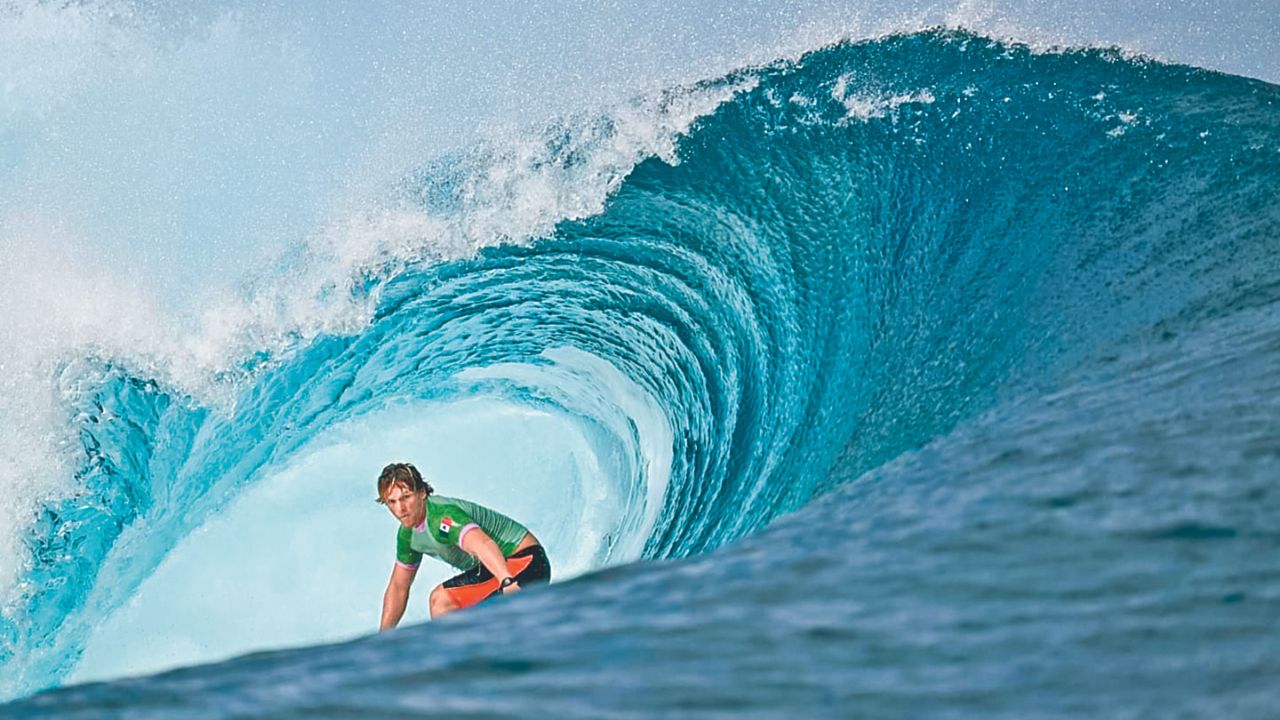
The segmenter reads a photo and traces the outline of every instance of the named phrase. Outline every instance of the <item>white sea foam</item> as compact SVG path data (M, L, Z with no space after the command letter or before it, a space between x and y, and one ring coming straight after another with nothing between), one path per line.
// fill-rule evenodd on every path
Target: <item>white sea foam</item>
M111 276L95 265L92 253L86 251L75 229L50 219L10 213L0 216L0 246L6 250L0 268L0 342L0 417L5 431L0 432L0 602L12 600L2 594L27 565L15 531L32 521L41 502L74 492L68 463L75 437L68 434L66 411L57 401L57 360L68 347L80 347L84 353L141 358L163 345L164 323L143 283Z
M849 84L851 78L847 75L841 75L834 84L831 94L834 99L845 106L847 119L865 120L884 117L889 113L906 104L932 104L936 99L930 90L924 89L909 93L899 93L893 94L873 92L869 93L850 89Z

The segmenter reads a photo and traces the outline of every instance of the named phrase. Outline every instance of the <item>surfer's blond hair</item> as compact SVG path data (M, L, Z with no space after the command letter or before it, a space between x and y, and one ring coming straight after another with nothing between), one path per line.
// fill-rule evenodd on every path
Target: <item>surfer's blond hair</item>
M384 467L378 479L377 487L378 491L378 503L384 503L387 495L393 486L402 485L408 490L414 493L424 492L429 495L433 492L432 488L423 478L421 474L414 465L407 463L393 463Z

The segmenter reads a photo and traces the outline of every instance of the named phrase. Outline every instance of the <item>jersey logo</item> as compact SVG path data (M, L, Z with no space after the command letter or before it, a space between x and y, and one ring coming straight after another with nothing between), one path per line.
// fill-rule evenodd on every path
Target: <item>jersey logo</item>
M442 536L446 536L450 533L454 526L454 522L449 518L446 517L441 520L439 527L439 531Z

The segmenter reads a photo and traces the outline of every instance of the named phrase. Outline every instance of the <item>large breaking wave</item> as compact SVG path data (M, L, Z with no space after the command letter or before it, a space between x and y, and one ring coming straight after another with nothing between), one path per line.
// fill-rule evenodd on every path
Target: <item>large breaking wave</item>
M1084 384L1125 360L1203 333L1280 300L1280 89L1265 83L1098 49L1040 51L963 32L938 30L842 44L556 124L517 142L476 145L420 167L403 182L403 205L340 231L369 238L351 275L323 287L319 299L343 310L315 327L273 335L202 398L117 356L77 358L56 368L76 433L75 497L46 503L24 539L32 558L3 617L3 692L12 697L74 678L104 677L220 657L253 648L312 643L354 636L371 622L385 569L387 521L368 500L376 468L395 457L424 465L442 491L487 501L529 522L568 577L637 559L686 558L727 546L823 495L829 509L809 522L817 534L842 533L859 499L831 491L992 412ZM767 530L776 583L804 583L807 542ZM267 276L264 316L290 299L288 276L308 271L310 247ZM1275 313L1262 313L1258 333L1276 337ZM260 609L265 602L293 610L278 616ZM1251 375L1261 396L1271 380Z

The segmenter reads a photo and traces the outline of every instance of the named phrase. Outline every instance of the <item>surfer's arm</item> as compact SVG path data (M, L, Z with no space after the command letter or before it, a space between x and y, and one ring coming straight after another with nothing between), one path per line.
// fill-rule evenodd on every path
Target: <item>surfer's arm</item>
M379 631L385 631L393 628L398 624L404 613L408 602L410 588L418 570L416 565L411 566L401 563L396 563L384 596Z
M496 578L500 581L512 576L506 562L506 558L491 537L481 527L473 527L459 540L459 547L469 554L473 556Z

